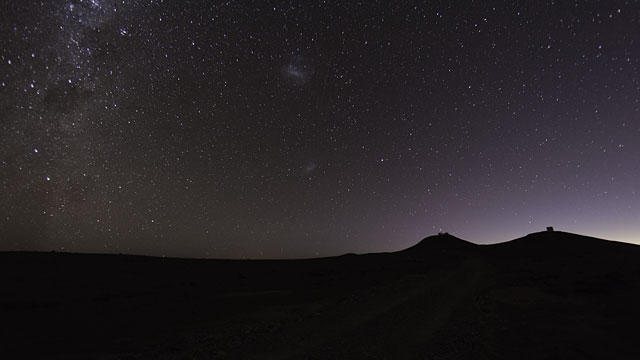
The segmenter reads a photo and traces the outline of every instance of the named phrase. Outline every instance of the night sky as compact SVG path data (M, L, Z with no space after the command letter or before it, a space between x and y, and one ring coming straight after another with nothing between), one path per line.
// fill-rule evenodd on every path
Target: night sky
M3 0L0 7L0 250L26 250L122 253L213 258L288 258L399 250L441 230L480 244L504 241L552 226L556 229L629 242L640 242L640 3L636 1L352 1L253 1Z

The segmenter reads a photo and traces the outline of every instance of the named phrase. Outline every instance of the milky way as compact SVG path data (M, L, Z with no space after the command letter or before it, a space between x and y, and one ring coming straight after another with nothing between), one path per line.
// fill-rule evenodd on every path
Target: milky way
M445 231L478 243L502 241L553 225L558 229L638 243L640 234L640 37L637 1L520 3L390 2L293 4L276 2L164 1L40 1L3 1L0 10L0 250L55 250L205 257L300 257L401 249L434 232Z

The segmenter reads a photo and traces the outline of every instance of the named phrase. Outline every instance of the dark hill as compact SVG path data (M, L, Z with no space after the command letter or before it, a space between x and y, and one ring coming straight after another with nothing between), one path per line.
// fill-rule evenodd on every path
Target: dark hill
M439 257L445 255L467 255L475 251L475 249L478 245L458 238L447 233L426 237L415 245L397 253L410 254L414 256Z
M576 254L593 254L603 251L606 253L624 253L625 250L630 251L636 255L640 248L636 245L631 244L605 240L587 236L558 231L546 231L529 234L527 236L507 242L493 245L504 249L506 252L515 252L522 255L537 254L542 254L555 256L562 255L562 256Z
M399 253L350 255L323 259L243 261L171 259L135 256L46 253L0 253L0 342L1 358L94 359L330 359L488 359L595 358L640 359L640 349L636 345L636 328L640 320L640 247L560 232L536 233L505 243L479 246L446 234L430 237Z

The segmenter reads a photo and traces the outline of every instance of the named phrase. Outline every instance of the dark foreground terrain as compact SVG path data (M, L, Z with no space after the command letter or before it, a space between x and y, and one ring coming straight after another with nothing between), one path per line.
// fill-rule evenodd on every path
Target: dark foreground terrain
M315 260L247 261L169 259L131 256L48 253L0 253L0 359L40 358L45 359L568 359L640 359L640 246L607 241L559 232L533 234L507 243L480 247L448 235L429 237L410 249L395 253L342 256Z

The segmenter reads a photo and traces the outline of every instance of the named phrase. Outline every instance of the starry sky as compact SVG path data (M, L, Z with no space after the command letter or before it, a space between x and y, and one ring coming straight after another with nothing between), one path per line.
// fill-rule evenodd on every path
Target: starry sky
M553 225L556 229L629 242L640 242L640 3L636 1L319 1L5 0L0 5L0 250L26 250L121 253L212 258L288 258L399 250L442 230L477 243L503 242Z

